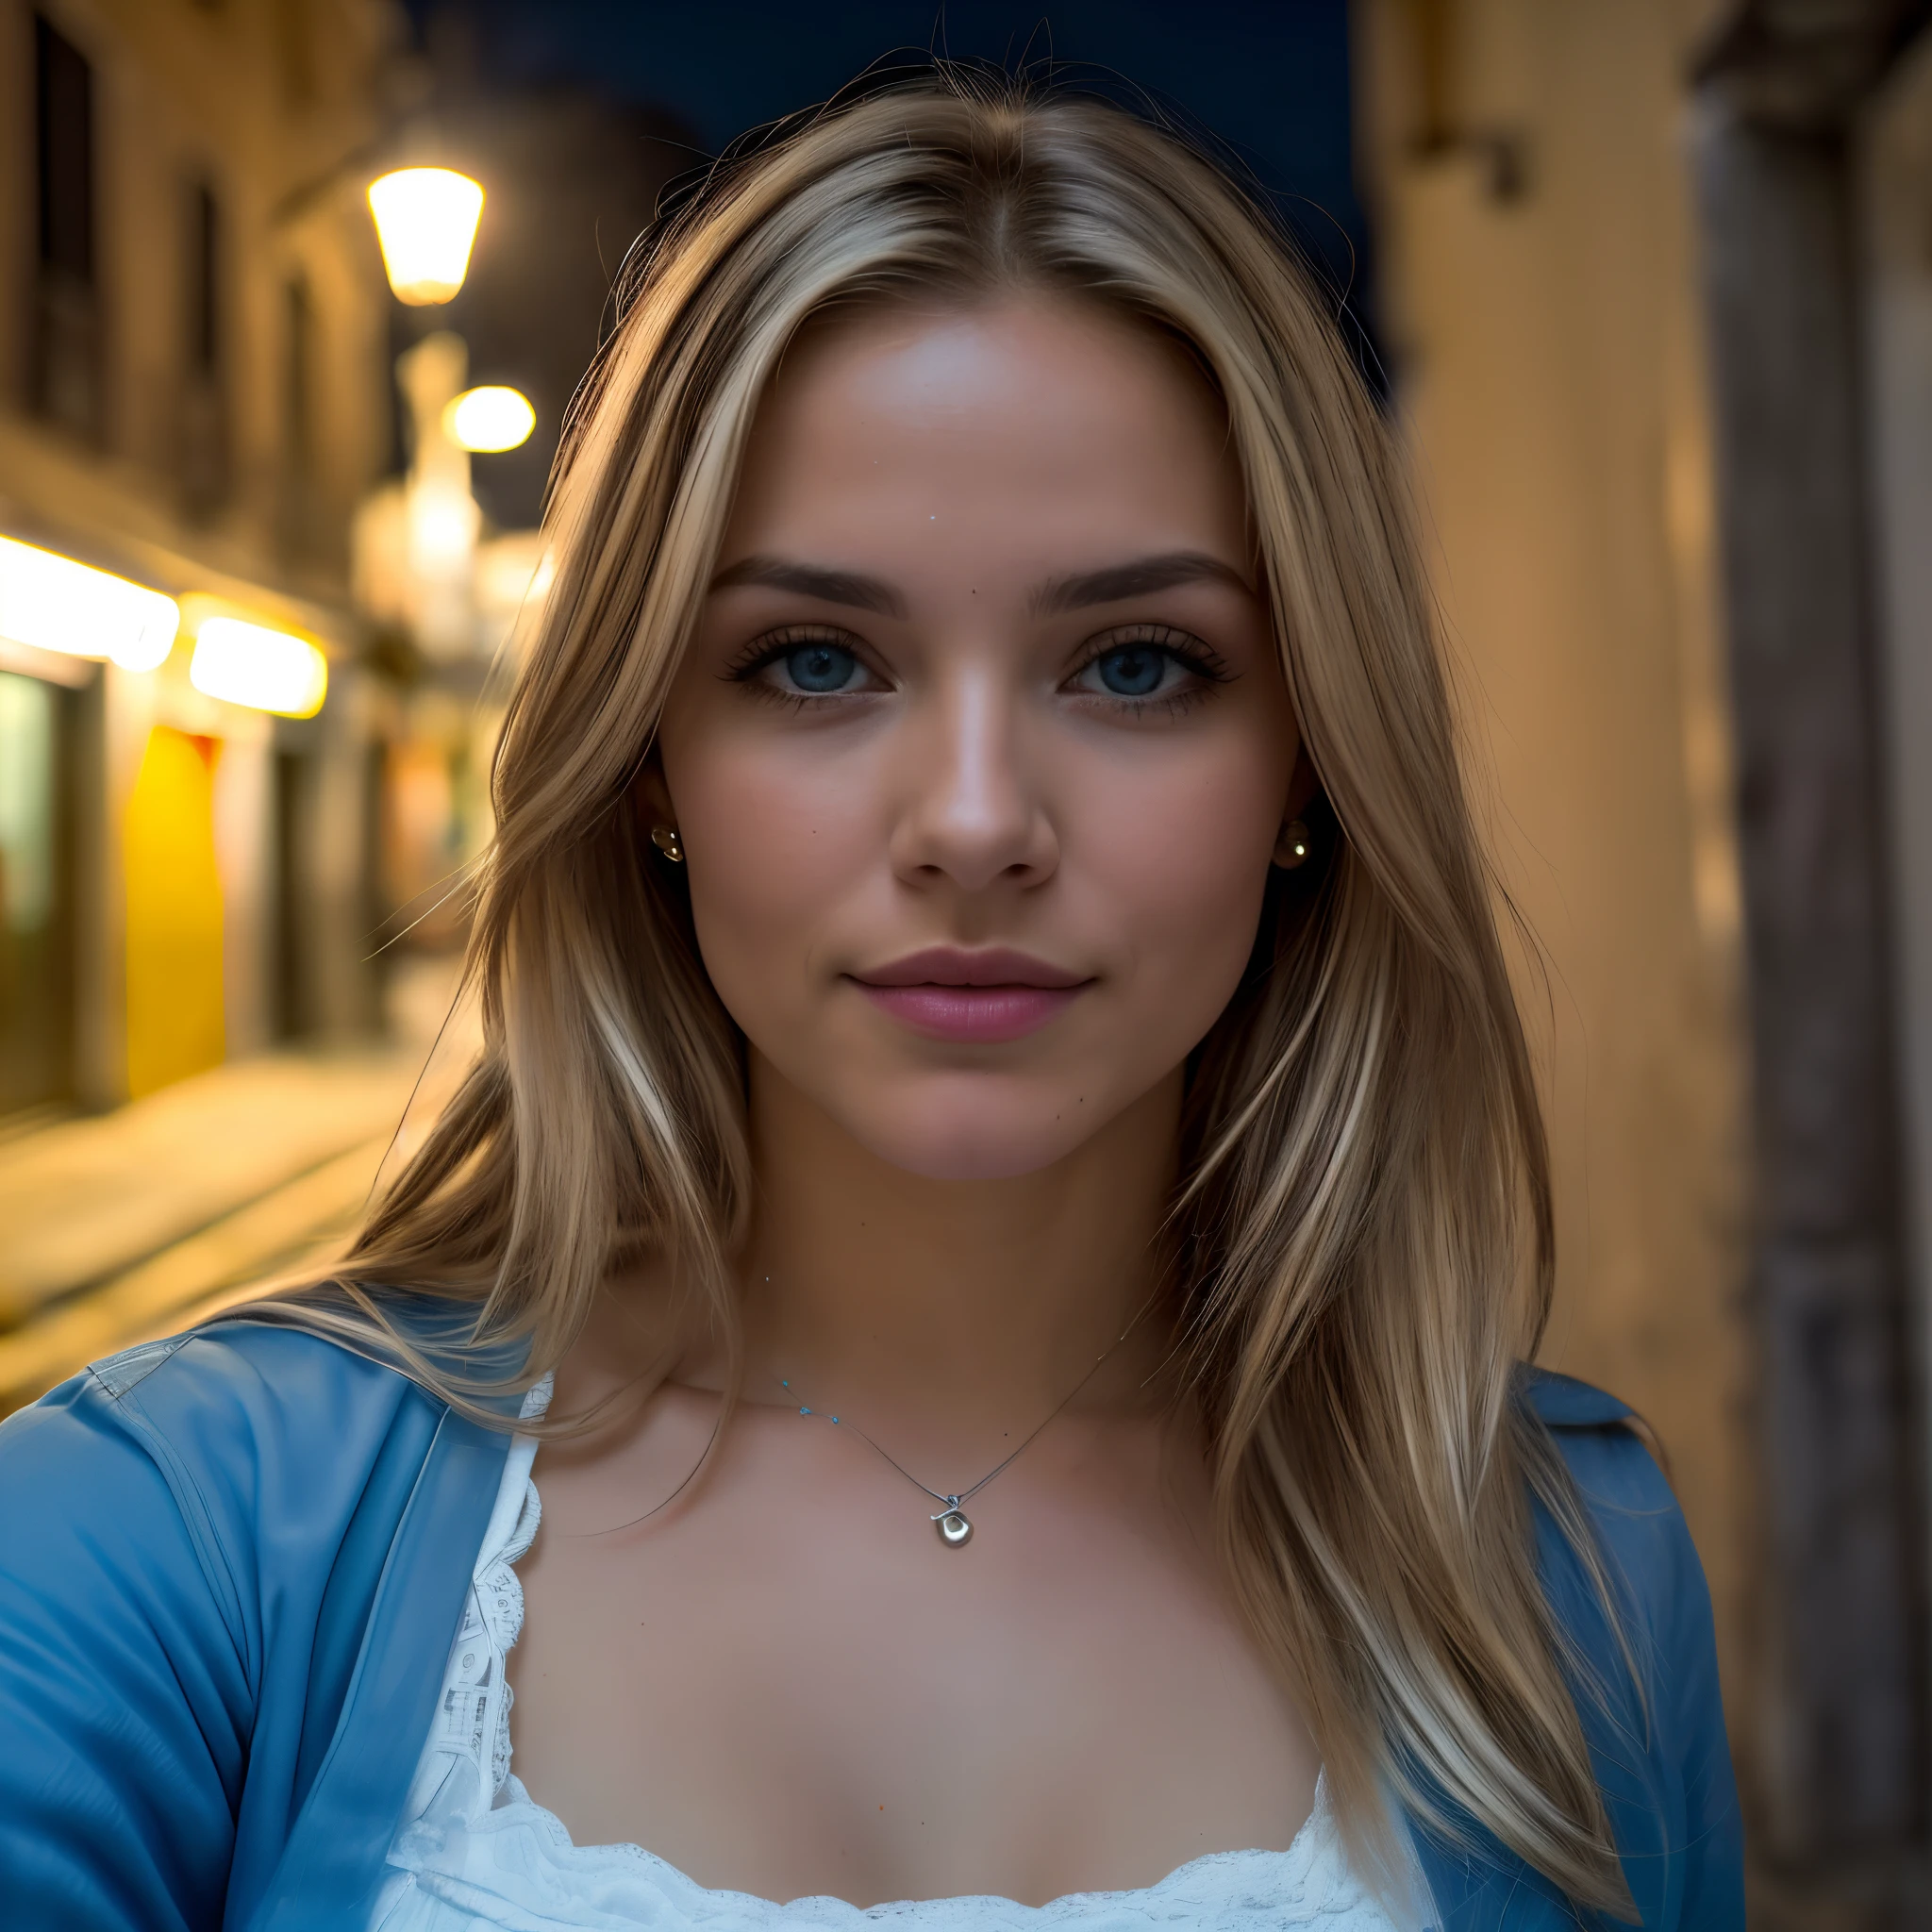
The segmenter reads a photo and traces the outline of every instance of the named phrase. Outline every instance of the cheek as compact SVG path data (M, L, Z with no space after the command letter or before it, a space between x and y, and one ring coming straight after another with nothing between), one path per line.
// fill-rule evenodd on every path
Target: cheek
M786 988L804 989L796 969L809 962L827 921L847 896L869 847L867 790L857 769L828 774L822 760L791 759L771 740L740 741L724 733L692 747L682 759L667 742L665 763L686 850L694 923L706 967L728 1009L744 1024L757 1011L786 1003Z
M1166 1046L1183 1055L1207 1032L1236 988L1252 951L1271 858L1287 793L1288 772L1274 745L1257 743L1218 748L1214 756L1185 760L1157 774L1138 772L1127 784L1091 789L1081 841L1093 888L1109 903L1132 958L1130 984Z

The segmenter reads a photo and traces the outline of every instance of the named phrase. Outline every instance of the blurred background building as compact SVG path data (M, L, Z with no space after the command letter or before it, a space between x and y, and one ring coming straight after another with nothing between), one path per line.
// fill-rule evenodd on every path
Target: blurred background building
M1709 1574L1753 1848L1754 1924L1794 1927L1932 1924L1926 1857L1926 1210L1932 1200L1932 801L1918 743L1932 724L1932 52L1924 5L1376 0L1356 8L1360 152L1379 256L1381 321L1506 883L1544 948L1523 974L1545 1072L1558 1186L1559 1302L1545 1358L1624 1393L1657 1426Z
M39 8L0 6L0 535L309 641L336 668L335 702L301 722L210 695L190 681L185 652L141 670L7 641L0 702L0 758L5 758L6 1004L0 1010L0 1107L109 1106L293 1033L366 1025L370 1001L355 960L366 914L360 885L369 732L354 664L363 628L348 599L347 515L391 441L381 352L388 323L385 292L368 273L368 242L334 210L303 210L290 196L376 130L380 14L357 5L230 20L218 8L129 5ZM0 596L23 596L17 551Z
M658 0L0 0L0 1408L341 1239L365 1194L447 1007L464 866L489 836L487 772L516 615L543 590L541 492L569 397L612 316L612 281L664 188L747 127L824 96L894 49L1071 63L1087 85L1147 84L1277 201L1405 439L1450 635L1475 784L1504 882L1537 938L1518 961L1549 1103L1558 1192L1559 1300L1544 1359L1617 1390L1656 1427L1709 1574L1751 1844L1754 1924L1866 1930L1931 1924L1932 1633L1925 1601L1932 1324L1932 0L1298 0L1057 6L871 0L818 11L757 0L693 8ZM482 184L473 251L426 303L392 293L366 193L377 177L429 166ZM121 630L44 629L45 560L108 575L61 605Z
M317 187L379 136L396 23L377 5L29 4L0 0L0 1320L26 1389L88 1324L61 1307L346 1144L296 1124L266 1151L284 1117L256 1071L268 1051L291 1041L363 1039L380 1021L371 950L383 773L382 693L362 669L370 626L350 597L350 517L394 441L386 359L391 310L366 219ZM228 1064L248 1069L264 1124L169 1107ZM197 1168L232 1166L229 1181L200 1185Z

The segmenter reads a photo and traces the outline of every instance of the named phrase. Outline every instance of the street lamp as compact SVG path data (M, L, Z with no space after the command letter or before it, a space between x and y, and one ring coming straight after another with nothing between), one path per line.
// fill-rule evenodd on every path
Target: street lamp
M520 391L508 386L488 385L468 390L450 402L443 415L444 429L460 447L473 453L497 453L518 448L530 437L536 423L534 407Z
M372 183L367 192L390 283L397 299L408 306L433 306L450 301L462 286L484 200L483 187L465 175L442 168L411 168L390 173Z

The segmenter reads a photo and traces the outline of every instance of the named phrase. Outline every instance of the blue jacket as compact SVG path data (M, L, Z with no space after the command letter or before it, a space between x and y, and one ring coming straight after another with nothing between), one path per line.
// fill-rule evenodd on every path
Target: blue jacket
M236 1320L101 1362L0 1425L0 1921L12 1932L360 1932L424 1737L503 1466L508 1437L467 1421L396 1371L300 1330ZM1599 1525L1646 1683L1646 1713L1577 1564L1547 1524L1541 1528L1545 1586L1557 1615L1608 1696L1579 1699L1628 1877L1646 1927L1724 1932L1743 1927L1740 1832L1703 1576L1678 1508L1618 1403L1581 1383L1533 1374L1527 1398L1554 1430ZM1575 1921L1549 1885L1478 1831L1470 1849L1422 1840L1421 1855L1446 1932L1542 1932Z

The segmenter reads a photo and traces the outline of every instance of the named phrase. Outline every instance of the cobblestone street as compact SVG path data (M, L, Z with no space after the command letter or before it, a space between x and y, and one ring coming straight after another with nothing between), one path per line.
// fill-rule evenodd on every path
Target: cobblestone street
M286 1271L321 1265L342 1248L363 1206L407 1112L411 1145L446 1091L446 1074L467 1057L452 1036L427 1079L418 1080L448 1001L448 967L434 960L416 963L392 989L393 1041L351 1052L275 1054L225 1064L104 1115L56 1120L0 1141L0 1415L12 1411L95 1358L186 1326Z
M9 1229L0 1277L0 1413L28 1402L90 1360L185 1325L271 1274L327 1256L342 1242L366 1196L410 1091L416 1062L398 1054L338 1058L275 1057L226 1065L101 1118L65 1121L0 1144L0 1222Z

